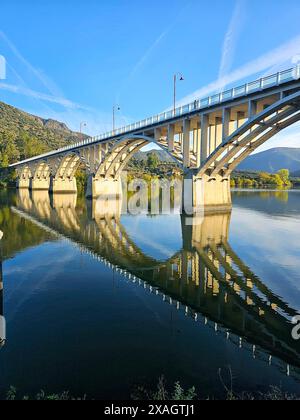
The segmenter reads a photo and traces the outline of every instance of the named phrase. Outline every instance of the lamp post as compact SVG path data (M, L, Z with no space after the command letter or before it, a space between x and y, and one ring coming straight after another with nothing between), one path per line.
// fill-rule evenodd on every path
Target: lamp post
M115 131L115 117L116 111L120 111L120 109L121 109L119 105L114 105L113 108L113 131Z
M174 74L174 92L173 90L174 96L174 104L173 109L174 115L175 117L176 109L176 102L177 86L177 81L179 78L179 81L184 81L184 77L181 73L178 73Z
M87 123L85 122L81 122L80 125L80 134L82 134L82 131L83 127L87 127Z

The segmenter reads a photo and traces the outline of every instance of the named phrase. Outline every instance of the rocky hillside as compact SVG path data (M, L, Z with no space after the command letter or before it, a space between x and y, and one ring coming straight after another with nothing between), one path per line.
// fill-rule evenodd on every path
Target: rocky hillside
M53 120L48 120L29 114L0 101L0 160L1 166L7 166L7 164L17 159L28 158L34 155L48 151L83 139L87 136L73 132L63 123Z

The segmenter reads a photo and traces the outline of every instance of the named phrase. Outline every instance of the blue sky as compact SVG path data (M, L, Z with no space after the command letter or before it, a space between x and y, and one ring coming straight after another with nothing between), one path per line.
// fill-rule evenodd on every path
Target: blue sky
M122 107L117 117L117 124L122 125L159 112L169 107L172 102L172 80L174 72L182 72L186 79L178 85L178 99L184 102L199 96L206 96L220 85L219 80L226 77L229 85L238 85L243 82L291 66L292 61L300 60L300 9L299 0L188 0L184 1L174 0L67 0L61 1L1 0L0 31L0 54L7 59L7 79L0 81L0 100L35 114L64 121L74 130L79 130L80 121L88 122L87 134L96 135L111 128L111 109L115 102ZM264 148L276 146L300 146L300 126L295 126L270 142Z

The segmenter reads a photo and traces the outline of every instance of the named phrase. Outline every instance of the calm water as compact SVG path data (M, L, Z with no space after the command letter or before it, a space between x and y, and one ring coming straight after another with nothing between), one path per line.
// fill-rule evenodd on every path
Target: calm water
M267 390L270 385L282 386L284 390L300 393L300 343L291 338L291 320L300 310L300 192L234 192L234 206L232 214L211 215L192 225L179 215L159 216L119 216L117 205L103 207L73 196L56 196L50 199L46 193L1 194L0 229L5 233L2 241L3 267L3 292L0 309L7 321L7 341L0 351L0 394L12 384L24 393L30 394L42 389L52 392L67 390L78 396L85 394L92 398L128 398L136 385L154 386L163 373L170 384L178 380L185 386L195 385L200 395L222 396L224 390L218 373L221 368L224 382L229 385L229 366L233 374L235 391Z

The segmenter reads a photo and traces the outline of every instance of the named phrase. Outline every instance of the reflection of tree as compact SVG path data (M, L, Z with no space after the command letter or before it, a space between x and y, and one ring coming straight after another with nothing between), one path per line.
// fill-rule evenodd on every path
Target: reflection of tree
M262 199L267 200L274 198L282 202L288 202L289 198L289 191L283 190L272 191L266 190L260 190L258 191L251 191L250 193L247 191L236 191L235 190L234 195L238 197L249 197L249 194L251 194L251 197L258 197Z
M4 236L2 240L3 252L3 258L5 259L10 258L18 252L30 247L35 246L51 239L47 233L42 229L10 212L9 206L0 208L0 223L1 229L4 233Z

